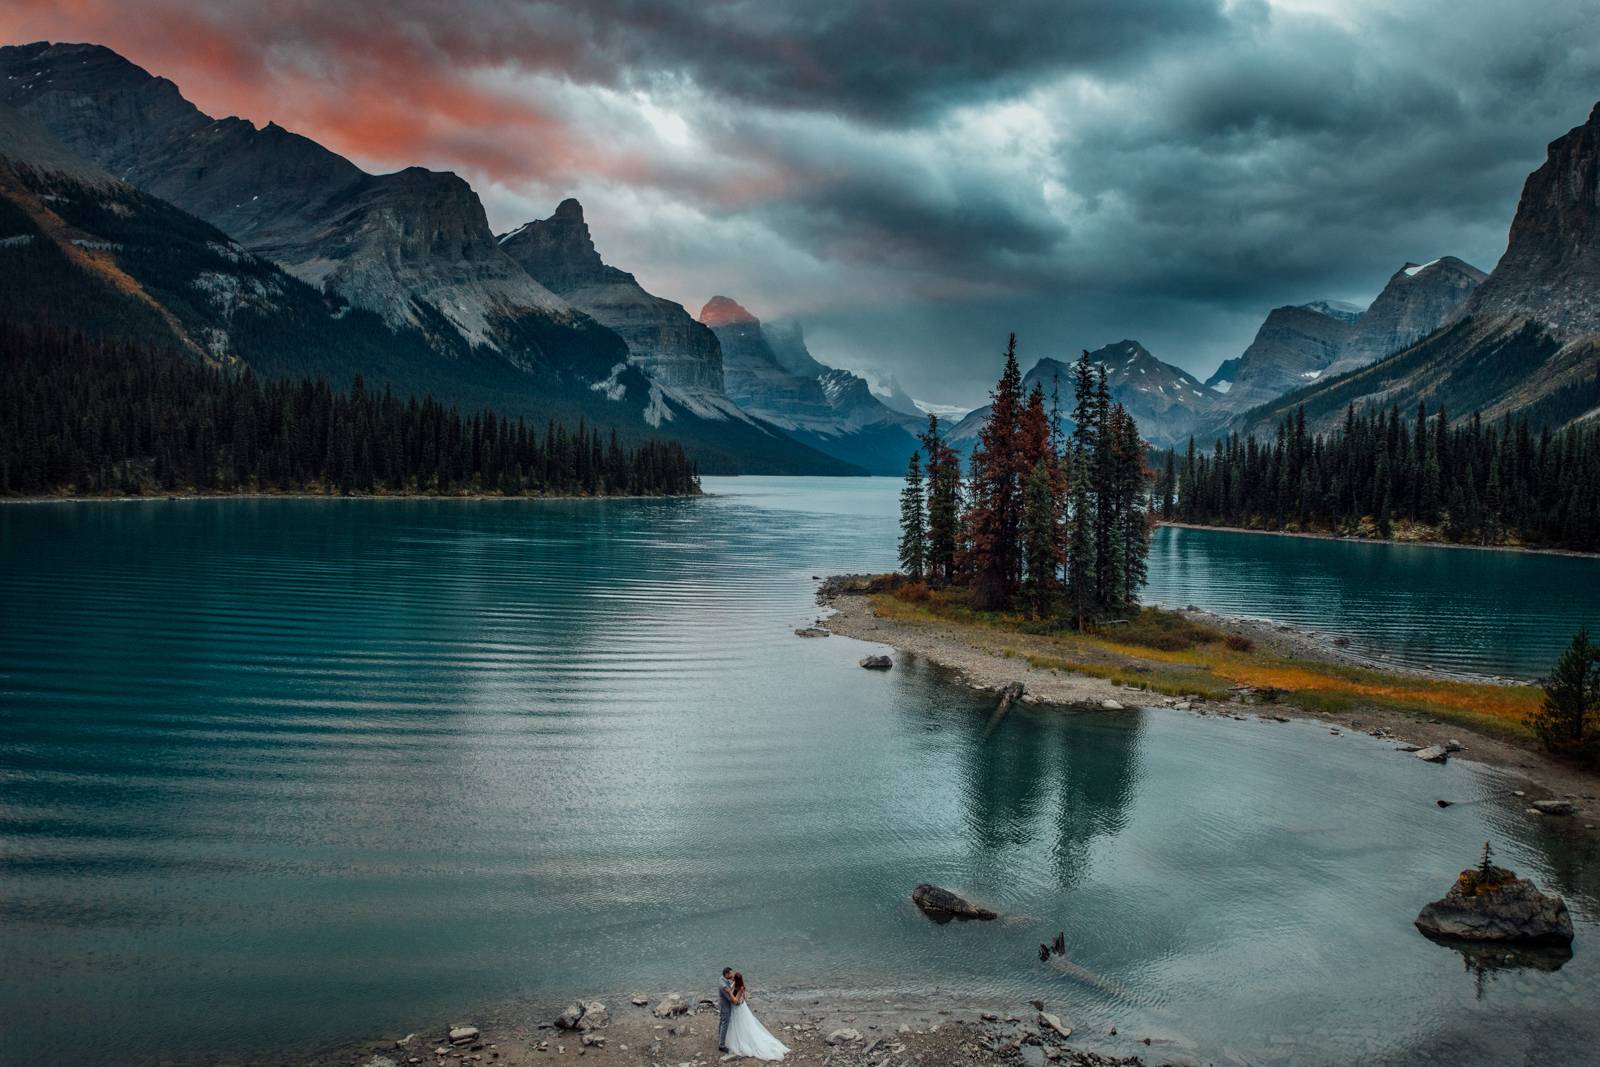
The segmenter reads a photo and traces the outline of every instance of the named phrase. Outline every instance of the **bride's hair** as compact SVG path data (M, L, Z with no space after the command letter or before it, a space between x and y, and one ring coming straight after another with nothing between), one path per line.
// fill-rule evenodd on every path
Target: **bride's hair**
M734 985L733 990L735 995L743 993L745 989L745 981L742 973L735 970L732 976Z

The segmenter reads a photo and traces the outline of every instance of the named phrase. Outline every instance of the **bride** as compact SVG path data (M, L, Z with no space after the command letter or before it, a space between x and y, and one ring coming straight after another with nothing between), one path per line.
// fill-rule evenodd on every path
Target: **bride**
M769 1032L757 1019L746 1002L747 991L742 973L736 971L733 975L733 987L730 998L734 1005L730 1018L726 1038L726 1045L729 1052L734 1055L772 1061L780 1060L791 1050Z

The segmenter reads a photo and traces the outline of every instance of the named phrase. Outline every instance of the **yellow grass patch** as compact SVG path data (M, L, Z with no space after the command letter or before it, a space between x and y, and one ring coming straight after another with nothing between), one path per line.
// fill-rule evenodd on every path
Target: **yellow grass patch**
M1198 643L1180 650L1156 648L1116 638L1115 633L1087 634L1058 630L1043 632L1023 616L974 612L958 598L938 591L913 603L883 593L872 597L874 613L889 620L934 622L1008 635L1007 654L1019 655L1036 668L1066 670L1166 694L1226 698L1232 685L1283 692L1282 701L1311 711L1342 712L1377 707L1462 723L1504 736L1529 737L1526 718L1539 704L1542 692L1536 687L1448 681L1424 676L1294 658L1261 651L1238 651L1225 646L1222 632L1194 626L1188 630ZM1174 613L1148 612L1132 631L1157 634L1162 628L1181 629L1189 624Z

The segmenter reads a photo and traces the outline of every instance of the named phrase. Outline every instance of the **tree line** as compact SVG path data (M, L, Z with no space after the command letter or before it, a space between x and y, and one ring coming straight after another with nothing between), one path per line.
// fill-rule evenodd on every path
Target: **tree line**
M903 573L915 580L970 588L974 606L987 610L1023 607L1036 617L1065 617L1080 627L1096 617L1126 613L1138 605L1138 590L1145 580L1151 521L1147 506L1148 469L1136 422L1121 404L1111 402L1104 368L1091 363L1087 351L1074 366L1073 432L1063 435L1058 381L1047 403L1039 382L1024 396L1014 334L1006 349L1004 370L991 396L991 413L972 452L969 478L962 479L960 457L941 433L937 416L931 415L919 449L910 458L901 503L899 557Z
M247 369L209 367L164 349L0 326L0 495L180 492L495 493L510 495L673 495L699 492L696 467L676 441L650 441L631 449L581 422L575 430L552 421L542 429L485 410L468 415L434 400L369 389L358 376L344 392L314 378L259 378Z
M1430 416L1422 403L1409 419L1394 408L1360 412L1348 408L1342 427L1327 435L1307 433L1303 407L1282 422L1270 443L1233 435L1198 454L1192 437L1184 454L1168 451L1154 493L1162 517L1202 524L1317 531L1390 537L1397 523L1414 524L1443 539L1460 543L1501 544L1510 542L1593 551L1600 550L1600 423L1593 421L1533 435L1525 418L1486 422L1477 415L1453 424L1442 405Z

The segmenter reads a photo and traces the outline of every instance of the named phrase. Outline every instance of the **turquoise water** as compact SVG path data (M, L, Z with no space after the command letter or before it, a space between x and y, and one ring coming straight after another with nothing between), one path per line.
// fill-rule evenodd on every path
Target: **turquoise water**
M1600 628L1600 559L1534 553L1343 541L1211 530L1163 528L1153 538L1146 601L1179 608L1191 603L1222 614L1266 617L1300 628L1349 639L1352 648L1399 663L1529 679L1544 677L1581 623Z
M813 575L891 565L896 484L889 480L711 479L716 497L686 502L197 501L0 507L0 1007L3 1062L196 1060L339 1043L516 1004L539 1018L576 993L678 988L734 962L769 996L927 994L1012 1005L1042 995L1085 1033L1156 1038L1156 1052L1253 1063L1576 1062L1600 1041L1596 857L1554 823L1526 819L1498 776L1464 762L1428 767L1364 736L1335 737L1312 724L1240 722L1167 713L1016 712L988 733L989 705L913 661L876 675L854 665L874 645L791 636L815 615ZM1508 864L1567 895L1579 927L1577 955L1559 969L1474 974L1457 952L1422 940L1410 922L1489 838ZM1170 542L1162 533L1154 568L1162 593L1212 606L1191 572L1216 557L1235 573L1234 540ZM999 924L933 926L907 903L916 882L937 881L980 897L1005 915ZM1039 964L1034 947L1063 929L1076 971ZM1327 602L1316 628L1371 630L1338 615L1360 600L1349 590ZM1508 599L1481 625L1547 610L1538 591ZM1348 547L1298 540L1289 570ZM1322 573L1361 577L1364 565L1324 561ZM1540 557L1455 553L1520 567ZM1592 561L1565 561L1568 595Z

